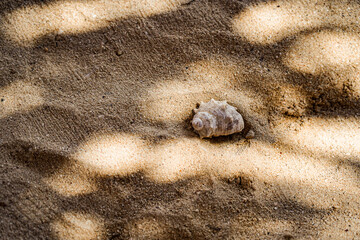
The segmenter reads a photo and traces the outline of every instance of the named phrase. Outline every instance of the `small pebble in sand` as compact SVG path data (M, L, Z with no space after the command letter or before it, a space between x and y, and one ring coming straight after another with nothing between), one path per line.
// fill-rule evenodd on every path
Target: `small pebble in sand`
M255 132L253 130L249 130L245 137L247 139L253 139L255 136Z

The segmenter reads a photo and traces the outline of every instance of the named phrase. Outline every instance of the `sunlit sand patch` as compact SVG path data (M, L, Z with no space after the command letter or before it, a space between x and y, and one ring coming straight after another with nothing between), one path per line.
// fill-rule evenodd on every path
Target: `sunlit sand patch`
M323 32L309 34L298 38L294 44L290 47L289 51L283 60L284 64L297 71L313 74L318 74L325 71L332 70L330 71L345 70L349 66L358 65L360 61L360 38L358 34L352 33L348 33L341 31L321 31Z
M297 1L293 0L289 1L280 0L276 1L266 2L254 5L247 8L236 16L233 20L233 28L235 32L244 37L250 42L258 44L273 44L289 36L294 35L302 31L314 29L323 26L338 26L336 27L358 24L358 18L360 14L360 7L354 3L347 3L343 1L313 1L309 0L301 1ZM349 12L353 13L350 16Z
M58 219L51 224L51 228L55 236L62 240L72 239L83 240L89 240L102 239L104 236L104 225L102 220L97 217L93 216L89 214L85 214L73 212L68 212L63 214L61 218Z
M311 157L297 155L279 150L276 146L259 142L253 142L251 147L235 145L216 145L197 139L183 139L181 140L173 140L155 148L152 157L152 164L149 164L146 173L150 178L158 182L172 182L189 177L209 174L223 178L239 175L255 176L264 181L279 183L287 183L291 185L306 186L303 191L314 194L320 189L327 189L327 191L347 191L356 189L356 176L350 171L345 169L344 172L337 170L337 166L329 162L320 162ZM302 200L308 203L316 199L309 198Z
M147 118L158 121L183 121L190 116L197 103L209 101L212 98L220 100L242 99L242 97L247 98L247 91L237 92L233 90L234 81L239 81L237 74L239 67L231 63L226 63L214 60L204 60L189 65L186 73L175 79L159 82L151 89L144 94L141 104L141 110Z
M204 168L210 173L221 178L230 178L230 177L244 174L249 175L253 175L257 171L255 161L265 161L265 155L260 151L256 148L252 147L250 148L246 145L231 144L226 146L209 146L206 150L207 156L204 164Z
M360 156L360 123L354 118L340 118L334 119L312 118L307 121L304 124L297 132L290 132L286 131L286 122L284 122L281 138L284 143L308 150L314 153L329 157L337 156L345 158L352 158Z
M29 82L20 81L16 81L7 86L0 89L0 96L1 100L0 105L0 118L2 118L15 113L29 111L35 108L44 104L43 92L41 88Z
M61 195L69 197L71 196L75 196L83 194L88 194L97 190L96 184L92 178L85 173L86 170L82 167L73 165L75 166L68 166L62 169L51 176L45 179L44 178L44 182Z
M332 162L317 155L307 156L301 154L301 152L277 152L282 157L278 158L275 154L270 158L270 162L265 171L259 175L259 178L264 180L269 184L281 189L281 193L288 198L300 203L301 205L319 209L329 209L335 206L344 206L348 204L348 200L356 202L360 193L359 183L357 174L355 173L356 169L345 167L340 167Z
M130 236L130 238L139 239L137 238L146 239L169 239L170 237L166 228L165 224L157 219L149 217L148 217L133 222L130 226L129 232Z
M91 138L80 146L72 157L84 165L89 171L103 175L115 175L124 176L140 170L144 166L146 158L146 145L145 141L136 136L124 133L120 134L112 134L98 135Z
M163 144L157 146L153 148L151 156L152 161L149 165L146 173L148 177L158 182L174 182L183 179L198 175L204 174L202 165L205 158L209 156L206 153L206 149L202 147L201 141L198 139L187 139L182 139L169 141Z
M148 177L157 182L172 182L196 176L209 175L213 175L221 178L234 176L240 173L249 173L255 169L251 157L244 154L244 152L251 156L254 153L248 153L246 147L237 145L231 146L227 144L213 144L206 140L202 140L198 138L179 138L181 139L171 140L159 145L153 147L150 156L151 161L148 162L148 166L145 170Z
M296 200L307 206L315 206L321 208L328 208L343 201L343 192L347 193L347 199L356 197L360 192L357 176L353 169L345 168L340 169L337 165L330 161L321 161L321 155L305 156L298 152L291 152L276 145L253 140L251 147L247 147L242 149L237 146L230 146L222 148L217 148L212 151L218 152L218 156L214 159L206 158L208 164L214 163L218 162L212 170L218 176L227 178L233 176L252 176L261 181L280 186L283 192L289 196L296 196Z
M120 19L133 16L146 17L157 14L174 10L187 0L127 0L123 1L115 0L70 1L63 0L46 5L36 5L30 6L16 10L6 15L2 21L3 24L2 29L5 33L7 37L21 45L32 45L38 39L49 34L71 34L82 33L99 29L108 25L110 21L114 21Z
M147 98L143 98L141 104L141 109L145 117L151 120L166 122L167 121L183 121L191 115L192 111L196 106L196 104L204 99L210 100L208 96L201 91L199 92L193 92L190 87L185 85L180 82L173 82L165 84L159 83L156 89L151 89L149 93L150 96Z
M321 23L321 18L316 14L312 17L311 3L308 7L308 1L294 3L294 1L276 1L274 2L267 2L257 5L252 6L247 9L234 18L233 23L233 27L234 31L244 37L249 41L253 43L264 44L270 44L281 40L285 37L307 28L320 25Z

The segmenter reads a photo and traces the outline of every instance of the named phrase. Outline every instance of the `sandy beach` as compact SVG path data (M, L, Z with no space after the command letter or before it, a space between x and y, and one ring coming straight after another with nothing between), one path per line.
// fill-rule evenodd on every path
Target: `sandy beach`
M0 8L0 239L56 239L60 240L127 239L360 239L360 1L292 0L255 1L250 0L1 0ZM245 129L241 133L209 139L200 139L190 126L194 107L211 99L228 101L244 117ZM253 139L246 139L245 135L250 129L256 133Z

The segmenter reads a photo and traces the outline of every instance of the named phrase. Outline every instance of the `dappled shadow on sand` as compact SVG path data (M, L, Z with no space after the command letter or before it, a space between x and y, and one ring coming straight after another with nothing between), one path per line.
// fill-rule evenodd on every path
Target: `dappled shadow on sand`
M4 228L10 238L20 235L29 238L41 236L63 239L170 239L207 239L256 238L353 237L360 232L348 225L356 226L359 206L359 129L360 99L358 53L359 44L356 19L360 16L358 3L326 2L308 5L301 1L275 1L258 3L233 1L194 1L184 5L182 1L173 1L172 8L145 8L142 4L156 1L135 1L127 14L111 9L115 1L90 1L92 11L80 16L81 24L69 14L65 23L52 15L63 10L81 13L85 3L74 1L53 1L22 7L16 6L2 17L1 60L5 67L0 69L1 119L2 183L1 215L8 219ZM255 139L245 140L242 134L208 140L199 140L189 126L192 110L200 102L212 99L226 100L237 108L246 120L246 127L255 130ZM38 25L47 17L50 21L38 28L30 17L25 23L19 20L34 13ZM98 21L92 18L100 13L105 16ZM340 230L335 231L330 226L336 222ZM352 9L351 16L346 10Z
M56 191L40 181L45 175L47 179L50 172L42 172L42 163L36 158L39 164L38 175L32 177L30 185L24 186L18 195L9 195L2 204L1 212L10 219L18 219L13 224L23 230L22 235L27 236L46 236L51 231L52 236L62 239L74 238L79 239L108 238L113 239L144 238L155 239L234 238L245 237L251 232L260 236L279 237L288 235L294 237L305 232L311 237L312 233L312 223L319 222L322 217L331 213L333 209L322 210L305 206L293 199L287 199L281 196L282 200L274 198L258 199L254 198L256 188L252 182L257 180L249 176L238 176L234 178L217 178L200 177L184 179L171 183L156 183L141 173L137 173L124 177L97 177L97 189L90 193L83 193L71 196L67 196ZM27 160L19 159L13 156L18 170L13 169L11 165L7 165L7 171L21 171L25 178ZM20 180L15 178L4 180L3 185L15 185ZM71 184L78 185L82 182L75 182ZM32 231L25 230L24 226Z

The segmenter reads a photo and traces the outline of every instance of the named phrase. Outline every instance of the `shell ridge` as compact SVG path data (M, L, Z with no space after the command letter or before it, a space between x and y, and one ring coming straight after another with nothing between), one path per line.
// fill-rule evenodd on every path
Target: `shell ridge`
M200 138L209 138L217 136L224 136L239 132L241 132L244 128L244 121L240 113L237 112L235 107L228 104L226 100L222 101L217 101L212 98L209 102L205 103L201 102L201 103L198 109L194 109L195 114L192 121L193 127L195 131L199 134ZM200 121L202 121L202 128L199 127ZM200 120L194 120L199 118Z

